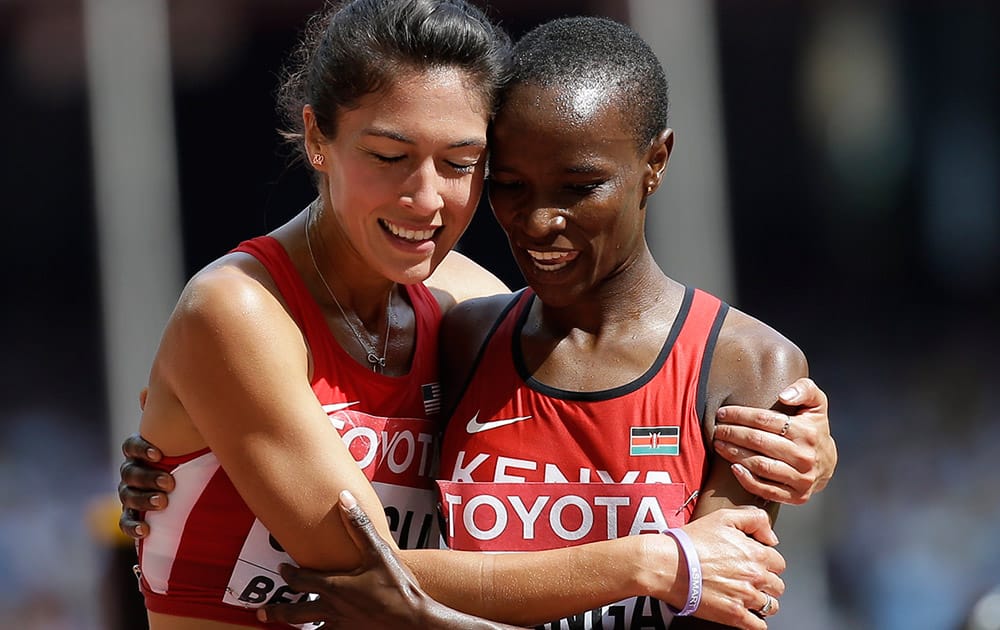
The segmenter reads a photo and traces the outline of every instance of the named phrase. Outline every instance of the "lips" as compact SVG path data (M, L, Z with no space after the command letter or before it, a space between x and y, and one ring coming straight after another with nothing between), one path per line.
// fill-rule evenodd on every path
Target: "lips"
M545 251L527 249L525 250L531 258L535 268L541 271L552 272L557 271L565 267L579 255L579 251Z
M412 229L397 225L385 219L379 219L380 225L394 236L401 239L409 242L416 243L429 240L433 238L439 228Z

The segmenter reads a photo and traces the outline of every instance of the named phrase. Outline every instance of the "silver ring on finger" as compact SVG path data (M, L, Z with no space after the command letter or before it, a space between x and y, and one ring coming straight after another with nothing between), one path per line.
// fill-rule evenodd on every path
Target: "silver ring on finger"
M790 427L791 423L791 419L786 413L784 424L780 432L780 436L784 437Z
M766 593L763 593L766 599L764 604L757 612L760 617L764 617L768 616L771 612L773 608L775 601L773 597Z

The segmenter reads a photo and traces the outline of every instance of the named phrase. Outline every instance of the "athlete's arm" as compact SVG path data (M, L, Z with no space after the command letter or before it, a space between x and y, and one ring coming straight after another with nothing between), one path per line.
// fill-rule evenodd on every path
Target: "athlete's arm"
M716 410L725 405L740 405L783 414L792 412L778 396L790 382L807 376L808 364L800 349L779 333L761 322L735 309L730 309L721 330L712 361L707 388L707 405L704 430L707 440L716 432ZM694 517L719 508L735 505L760 504L762 499L748 491L736 476L737 467L733 467L723 458L717 457L713 459L708 479L702 489ZM775 519L778 505L772 504L767 507ZM778 440L790 441L788 436L775 435Z
M723 404L735 404L762 409L772 409L783 413L788 410L779 397L786 384L805 375L808 369L804 355L796 346L771 328L735 309L730 309L719 336L709 375L705 433L707 440L714 432L715 411ZM738 469L721 457L713 457L707 480L700 489L700 495L693 517L693 523L706 518L717 510L739 505L764 505L773 524L780 504L770 503L751 493L737 475ZM780 607L778 601L783 593L783 584L780 589L743 580L729 586L740 594L732 603L744 607L753 615L767 605L766 617L776 614ZM734 574L739 575L739 563L733 572L705 573L706 582L731 581ZM720 626L700 619L685 619L678 626L684 628L715 628Z
M766 604L765 592L776 599L784 593L784 584L778 576L784 569L784 561L772 546L778 541L770 535L754 540L741 532L739 538L725 536L736 530L717 523L721 509L760 504L760 499L743 488L724 459L714 458L706 484L702 487L694 521L684 528L692 533L702 562L704 591L698 617L711 621L749 628L763 628L767 625L752 613ZM678 608L686 595L687 578L683 563L678 564L676 547L662 536L636 536L576 547L529 554L498 554L485 558L483 575L502 579L508 590L494 602L506 602L521 616L511 617L508 609L494 611L487 597L476 614L517 623L535 623L543 621L528 615L533 606L525 594L547 593L551 584L577 585L572 575L583 575L603 589L601 569L606 557L608 565L620 567L623 558L639 558L636 566L626 566L622 577L609 576L613 580L624 579L632 595L652 595ZM777 397L787 384L807 374L807 364L801 351L776 331L732 308L721 332L709 377L706 435L711 435L715 410L724 403L782 409ZM459 306L446 319L445 325L460 333L444 337L471 340L468 344L457 343L442 350L443 364L462 367L454 372L464 385L463 371L470 370L482 338L510 297L478 300ZM403 551L403 556L426 588L445 604L460 606L439 576L422 568L419 555L433 552ZM666 561L680 573L661 574L648 582L650 566L663 566ZM570 613L586 609L576 604L568 605ZM568 566L571 570L567 578L558 570ZM635 545L653 544L654 549L629 547ZM616 582L605 585L612 595ZM442 563L434 563L433 570L442 570ZM777 505L768 506L774 517ZM453 551L452 559L462 556ZM591 566L600 567L592 574ZM660 589L669 584L667 593Z
M678 561L678 550L672 538L661 536L638 536L543 552L491 555L448 552L443 559L437 551L403 551L402 556L428 591L445 604L492 619L521 624L534 624L593 608L593 598L604 604L635 595L651 595L681 609L688 587L686 564ZM768 547L777 541L764 521L762 511L728 513L689 526L706 574L727 574L730 580L711 584L703 596L700 614L720 622L754 628L761 621L747 614L746 606L734 607L729 603L744 593L756 598L755 588L766 587L780 594L784 587L778 575L784 568L784 561L776 551ZM505 295L466 301L447 314L442 325L441 364L449 367L441 377L447 409L451 409L463 388L482 344L505 307L509 305L513 296ZM478 602L471 601L462 589L455 590L455 577L470 569L469 580L481 576L482 599ZM745 574L733 575L734 565L745 569L753 567L754 579Z
M501 630L515 627L475 617L445 606L432 598L423 591L410 571L376 531L370 520L349 493L343 492L340 498L341 514L362 554L363 562L359 570L346 574L332 574L282 564L280 572L287 585L299 592L317 593L320 597L294 606L277 604L258 609L257 616L260 621L272 623L302 624L321 620L339 628L399 629L408 627L443 630Z
M836 445L831 433L826 394L809 378L800 378L780 395L781 402L791 410L787 415L780 411L741 406L725 406L719 409L713 443L716 452L732 464L740 464L734 471L744 488L753 494L767 500L791 504L802 504L826 487L836 468L838 457Z
M650 595L680 608L687 594L688 580L685 564L678 562L678 550L672 538L656 535L643 535L570 548L524 554L495 555L431 550L402 552L402 557L430 594L447 605L485 617L520 624L539 623L635 595ZM707 574L730 572L735 565L745 572L719 583L708 582L699 615L721 622L761 630L767 626L747 612L748 603L737 607L728 603L740 599L740 593L763 587L780 594L784 587L777 576L784 568L783 558L768 546L777 543L764 514L758 510L722 510L685 527L702 557L702 569ZM338 593L320 591L321 597L338 598ZM474 354L478 349L478 342L466 346Z
M447 551L404 552L404 558L436 597L456 608L512 623L532 624L634 595L651 595L680 608L687 594L688 574L671 537L644 535L567 549L501 556ZM766 624L747 612L759 596L756 588L766 588L777 594L785 588L778 577L785 565L779 553L770 547L777 543L765 513L759 509L717 511L684 527L696 545L706 580L698 617L755 630L765 630ZM287 573L309 581L307 591L320 594L316 601L274 606L272 621L344 621L348 611L396 611L385 627L451 628L456 619L447 606L429 608L422 591L373 591L363 587L371 580L386 585L385 562L368 564L365 571L358 570L343 574L289 568ZM158 449L134 435L123 446L133 464L159 456ZM156 471L136 465L123 471L123 478L137 479L140 469L145 483L152 487ZM141 508L145 501L133 490L121 496L126 505ZM392 552L388 543L377 551L383 556ZM556 602L560 607L534 611ZM166 491L152 493L166 501ZM362 558L370 557L371 550L362 549ZM725 580L712 580L715 575L731 577ZM746 597L741 606L730 604ZM122 528L136 538L134 529ZM439 625L430 621L440 614ZM392 600L406 595L403 602Z
M308 352L301 332L273 291L265 288L270 279L250 256L238 254L227 257L195 276L186 288L168 323L152 371L139 431L168 455L180 455L209 447L248 506L298 564L329 569L353 568L361 562L359 554L336 511L337 495L348 488L370 512L381 535L388 536L389 529L376 494L319 404L309 384Z
M413 628L432 630L510 628L506 624L472 616L445 605L428 596L406 565L366 522L368 518L358 509L341 512L356 531L355 541L361 550L364 560L361 569L351 572L333 573L286 566L281 569L282 576L294 589L319 595L315 600L269 606L257 612L262 621L292 623L323 621L338 627ZM605 550L618 545L618 550L591 565L581 559L593 552L594 545L549 551L508 555L516 566L510 574L503 575L504 585L494 594L501 609L496 616L521 625L536 625L540 622L518 607L524 597L523 560L537 559L537 596L557 600L551 603L571 610L579 583L604 580L611 568L637 563L634 556L613 554L626 552L623 543L639 543L640 554L644 545L664 543L668 537L656 535L641 535L600 543ZM755 544L773 556L769 571L779 572L784 568L780 555L757 542L748 543L754 536L773 546L777 541L770 530L767 515L759 509L747 507L717 511L685 527L703 558L702 569L711 573L721 569L732 572L733 549ZM746 606L723 609L717 607L718 593L705 592L698 614L722 623L752 630L766 630L766 624L747 610ZM640 589L655 592L670 584L680 592L687 588L687 573L682 564L673 570L661 560L653 559L647 575L658 583L654 586L636 586L633 595ZM552 572L555 553L570 561L569 572ZM758 564L742 567L749 572L762 570ZM552 594L552 586L564 588ZM555 578L563 580L556 584L549 582ZM766 582L764 588L777 588Z
M138 540L149 534L149 526L141 517L142 512L163 510L169 502L169 494L174 488L174 479L170 474L153 468L148 464L160 461L163 455L161 450L135 433L123 440L122 449L125 458L120 469L121 480L118 490L123 509L119 522L120 529L127 535ZM509 294L509 290L500 279L469 258L452 250L424 283L432 292L445 314L457 304L478 297ZM451 349L455 343L468 343L468 337L450 335L442 337L444 349ZM148 390L144 389L140 397L140 405L144 407ZM454 371L447 371L441 376L444 382ZM444 390L445 394L454 388L446 386ZM468 330L469 334L474 334L478 331Z

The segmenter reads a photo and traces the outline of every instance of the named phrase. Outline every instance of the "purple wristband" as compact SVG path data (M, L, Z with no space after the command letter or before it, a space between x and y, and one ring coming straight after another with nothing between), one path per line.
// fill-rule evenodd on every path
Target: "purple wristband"
M699 559L693 543L688 535L681 528L671 528L663 531L663 533L672 536L676 541L686 560L689 576L689 584L688 595L684 606L680 611L667 604L671 611L677 616L686 616L694 614L699 607L702 593L702 573Z

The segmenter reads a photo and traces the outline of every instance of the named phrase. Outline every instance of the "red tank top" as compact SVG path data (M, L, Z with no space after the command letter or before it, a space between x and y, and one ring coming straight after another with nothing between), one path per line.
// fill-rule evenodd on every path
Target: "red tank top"
M630 384L600 392L571 392L548 387L528 374L520 350L520 333L535 298L529 288L513 299L486 340L469 382L446 428L442 449L440 495L448 545L457 550L522 551L556 548L656 531L688 522L709 467L702 430L707 378L716 339L729 306L707 293L687 288L680 310L657 358L648 371ZM541 626L546 628L665 627L671 617L667 607L650 598L636 598Z
M334 339L321 312L281 244L271 237L261 237L243 243L233 251L249 253L260 261L272 277L298 326L302 329L313 357L312 389L381 499L394 536L401 548L437 546L439 538L432 481L434 444L439 428L440 390L438 383L437 340L441 315L438 303L424 284L405 287L416 317L416 343L410 373L397 377L378 374L357 363ZM264 627L255 620L254 609L268 603L298 600L302 595L289 590L276 571L279 562L293 562L247 507L214 456L208 449L182 456L165 458L161 467L172 472L178 484L165 511L145 514L152 533L139 543L140 584L149 611Z

